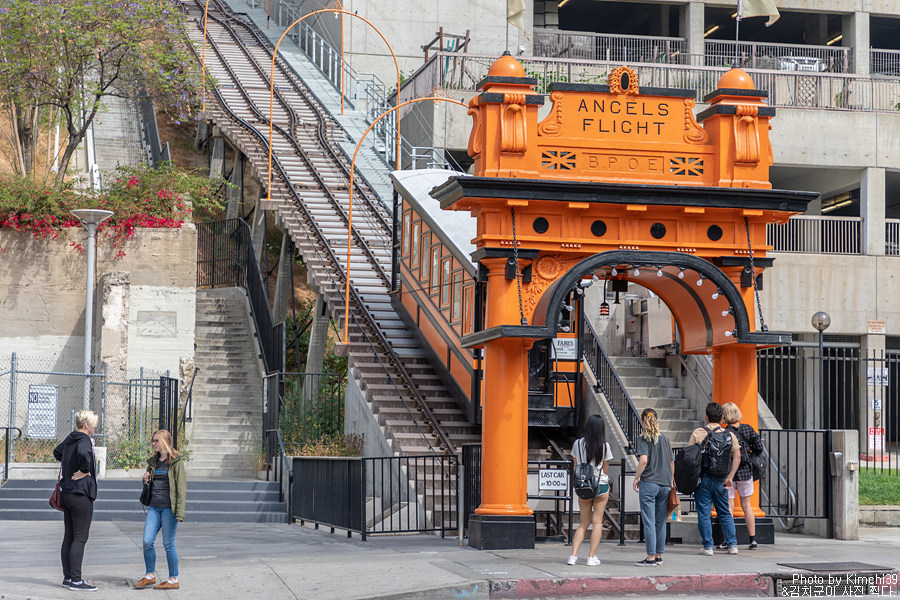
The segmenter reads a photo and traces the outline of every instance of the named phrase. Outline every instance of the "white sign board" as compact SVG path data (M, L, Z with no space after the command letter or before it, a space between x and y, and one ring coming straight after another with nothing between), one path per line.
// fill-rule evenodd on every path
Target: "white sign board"
M867 333L871 335L886 335L886 321L877 321L871 320L867 322Z
M57 415L58 387L47 385L30 385L28 393L27 431L26 436L30 438L49 439L56 439L57 435L56 425Z
M887 387L889 382L889 372L888 368L867 367L867 386L876 386Z
M868 449L874 451L883 451L884 428L873 427L869 427L868 434Z
M577 360L577 338L554 338L554 360L569 360L573 361Z
M539 490L564 491L568 491L568 471L564 469L539 469Z

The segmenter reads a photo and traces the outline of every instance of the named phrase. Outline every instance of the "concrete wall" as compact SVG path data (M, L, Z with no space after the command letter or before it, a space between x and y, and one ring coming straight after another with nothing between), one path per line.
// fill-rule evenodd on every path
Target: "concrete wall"
M810 324L810 318L815 311L823 310L831 315L832 321L827 333L855 335L867 332L867 320L885 321L889 337L900 335L900 308L896 301L900 294L900 258L833 255L824 260L822 256L809 254L769 253L776 259L773 268L767 270L764 276L764 288L760 295L766 321L771 331L814 332Z
M180 229L141 229L124 245L125 257L117 261L111 243L103 240L98 244L95 300L95 356L117 357L123 368L148 368L178 374L181 358L192 358L195 312L196 258L196 231L192 224ZM2 295L0 317L0 354L5 355L15 352L21 355L78 362L83 361L86 255L69 245L73 242L84 244L86 235L82 229L71 229L67 238L38 240L27 234L0 230L0 248L7 249L0 257L0 288Z

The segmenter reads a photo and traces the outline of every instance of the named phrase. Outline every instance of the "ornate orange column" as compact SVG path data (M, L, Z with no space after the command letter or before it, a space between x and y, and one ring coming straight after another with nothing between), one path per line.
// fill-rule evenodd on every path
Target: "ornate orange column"
M521 338L500 338L484 343L484 359L482 427L481 504L470 518L470 545L483 549L521 548L534 547L533 512L527 505L528 386L527 351L534 341ZM518 292L516 281L506 279L507 258L485 258L479 262L488 269L487 278L486 328L520 323Z
M723 405L728 402L735 402L742 414L742 422L750 425L758 431L758 370L756 345L735 343L717 347L713 351L713 400ZM742 293L744 303L747 308L751 329L755 329L755 309L753 287L740 287L741 268L730 267L722 269L739 287ZM754 515L758 517L766 516L759 507L759 486L755 483L752 501ZM739 502L734 502L734 517L744 517L743 510Z

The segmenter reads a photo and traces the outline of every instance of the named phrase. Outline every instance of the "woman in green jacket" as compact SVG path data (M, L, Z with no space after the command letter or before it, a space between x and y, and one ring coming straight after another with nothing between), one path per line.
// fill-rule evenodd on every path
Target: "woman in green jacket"
M186 476L182 458L173 445L171 434L165 430L159 430L153 434L151 442L152 453L148 460L147 469L143 476L143 482L151 484L151 498L146 517L143 535L143 550L146 569L145 575L135 585L136 589L152 586L156 589L179 589L178 574L178 557L174 542L178 523L183 522L185 511L186 489ZM157 584L155 540L161 528L168 567L168 580Z

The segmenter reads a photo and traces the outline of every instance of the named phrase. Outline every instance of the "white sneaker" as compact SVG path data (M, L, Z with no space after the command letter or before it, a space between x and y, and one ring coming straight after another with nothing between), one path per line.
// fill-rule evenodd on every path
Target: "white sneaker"
M577 557L575 556L569 556L567 560L567 564L570 565L575 565L577 562Z
M601 564L601 560L594 556L589 556L586 561L587 566L598 566Z
M713 556L714 553L712 548L704 548L700 550L699 554L702 555L709 556Z
M733 555L737 555L738 553L738 548L736 547L729 547L728 550L728 554Z

